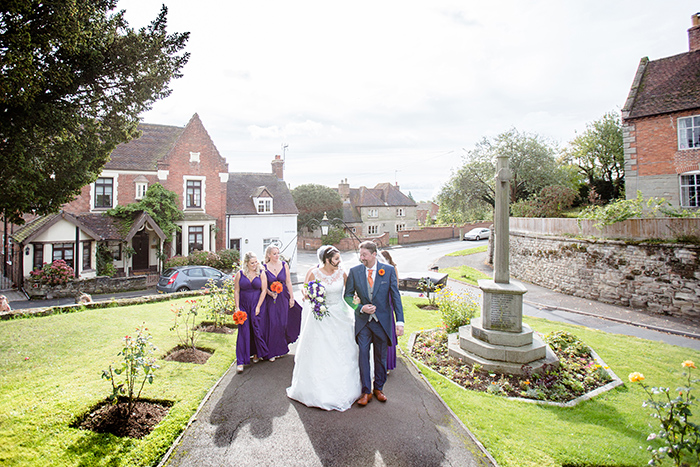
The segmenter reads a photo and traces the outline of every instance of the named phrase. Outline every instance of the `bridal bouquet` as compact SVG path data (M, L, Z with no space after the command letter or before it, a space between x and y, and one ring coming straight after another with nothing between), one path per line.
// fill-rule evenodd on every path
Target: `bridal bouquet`
M282 293L283 289L283 284L279 281L273 281L270 286L270 290L278 294ZM273 303L276 303L276 297L273 301Z
M311 302L313 315L315 319L320 320L329 314L329 312L325 304L325 288L321 282L317 280L313 280L306 284L304 284L304 288Z

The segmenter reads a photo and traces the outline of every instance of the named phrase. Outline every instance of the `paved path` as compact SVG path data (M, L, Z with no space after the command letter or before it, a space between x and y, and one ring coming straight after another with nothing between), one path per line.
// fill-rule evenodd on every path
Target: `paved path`
M307 407L286 397L285 389L291 382L294 357L290 355L271 363L266 361L248 366L242 374L236 374L234 365L216 387L163 465L170 467L203 466L341 466L345 467L386 466L420 467L433 466L495 466L493 460L421 377L410 363L400 357L396 369L390 373L385 389L389 402L381 403L374 399L365 407L354 406L344 413Z

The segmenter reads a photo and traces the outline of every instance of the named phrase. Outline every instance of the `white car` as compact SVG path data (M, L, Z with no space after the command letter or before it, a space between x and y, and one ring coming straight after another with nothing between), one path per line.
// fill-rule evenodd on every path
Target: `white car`
M490 235L490 229L486 228L475 228L464 234L463 240L475 240L488 239Z

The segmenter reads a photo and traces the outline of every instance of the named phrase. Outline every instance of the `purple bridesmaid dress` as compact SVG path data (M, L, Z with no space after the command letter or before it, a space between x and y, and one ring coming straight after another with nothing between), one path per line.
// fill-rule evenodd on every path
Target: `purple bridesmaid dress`
M251 282L245 274L240 273L239 286L240 293L239 302L239 308L247 313L247 318L245 322L238 326L238 331L236 349L236 353L237 365L243 365L250 364L251 356L255 355L259 356L268 354L267 346L263 338L263 326L265 311L264 302L261 306L261 312L257 317L255 314L255 308L259 300L262 286L260 277L255 277Z
M265 306L267 310L266 318L266 322L263 327L263 333L264 339L267 344L267 353L264 358L271 358L286 355L289 351L286 334L289 310L289 294L286 284L286 270L283 261L283 266L278 275L274 274L265 267L265 271L267 275L268 287L269 289L273 282L277 281L281 283L283 287L283 291L274 300L271 296L266 295L265 302Z

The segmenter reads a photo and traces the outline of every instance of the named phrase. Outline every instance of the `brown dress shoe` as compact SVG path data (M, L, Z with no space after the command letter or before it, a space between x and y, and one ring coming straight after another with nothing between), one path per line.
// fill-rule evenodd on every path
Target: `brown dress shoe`
M387 400L387 398L381 390L374 390L373 392L375 397L381 402L386 402Z
M372 396L372 394L363 394L357 401L358 405L362 406L366 406L371 400Z

